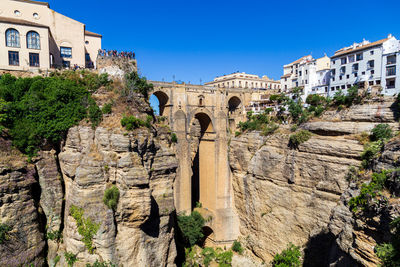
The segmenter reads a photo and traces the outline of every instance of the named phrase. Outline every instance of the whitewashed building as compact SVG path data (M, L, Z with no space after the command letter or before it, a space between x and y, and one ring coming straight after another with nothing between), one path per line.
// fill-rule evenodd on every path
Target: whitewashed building
M302 89L301 99L304 103L308 95L313 94L319 94L327 96L329 88L330 59L330 58L326 56L316 59L311 56L305 56L289 64L284 66L284 74L281 78L281 82L283 91L292 96L292 92L294 88L298 87Z
M346 93L350 87L355 86L369 90L375 88L379 88L384 95L393 95L400 92L400 78L398 70L400 66L399 60L400 42L393 36L389 34L388 38L383 39L372 43L368 41L364 40L360 43L355 43L351 46L340 49L331 57L331 65L329 95L333 96L339 89Z
M261 78L257 75L252 74L248 74L244 72L237 72L232 74L216 77L213 81L205 83L205 85L213 86L223 88L246 88L266 90L269 89L275 90L279 90L281 87L280 81L276 81L265 76L261 77Z

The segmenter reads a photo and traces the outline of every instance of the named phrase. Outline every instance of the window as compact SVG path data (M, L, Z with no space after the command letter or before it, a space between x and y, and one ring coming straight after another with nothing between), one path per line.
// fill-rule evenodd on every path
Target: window
M371 50L370 53L370 55L374 55L374 50Z
M308 84L308 80L305 80L305 84Z
M359 67L358 63L352 65L352 70L353 72L357 72L359 68Z
M91 60L90 54L89 53L85 53L85 60L86 62L90 62Z
M349 83L347 86L348 89L352 87L351 86Z
M307 75L308 74L308 70L305 70L305 74Z
M391 76L396 75L396 66L390 66L386 68L386 76Z
M22 13L18 10L15 10L14 13L16 16L20 16L21 14Z
M336 86L336 90L339 90L340 88L340 86Z
M345 85L343 85L342 84L341 89L345 89Z
M369 85L373 85L375 83L373 81L369 81Z
M332 77L332 81L335 81L335 77Z
M27 48L30 49L40 49L40 36L37 32L31 31L27 33Z
M341 59L341 63L342 65L347 63L347 61L346 57L342 58Z
M367 62L367 69L373 69L374 67L374 60L371 60Z
M363 74L361 75L365 75L365 71L361 73Z
M346 67L344 66L340 68L340 75L344 75L346 71Z
M396 64L396 55L391 55L393 56L388 56L387 59L387 65Z
M358 73L356 71L354 74L354 77L358 77Z
M85 44L88 45L89 43L89 41L85 41Z
M15 47L19 48L20 46L20 36L18 31L14 29L8 29L6 32L6 46L9 47Z
M60 47L61 57L64 58L72 58L72 48L68 47Z
M62 64L62 66L65 68L70 68L70 61L64 61L63 59Z
M374 74L374 70L371 70L371 74Z
M40 66L39 59L39 54L37 53L29 53L29 63L31 67L38 67Z
M363 55L364 54L360 53L356 55L356 60L358 61L363 60Z
M339 76L339 79L342 80L342 77L344 76Z
M350 75L346 75L346 78L349 79L350 77Z
M331 70L331 75L334 76L335 76L336 72L336 70L334 69Z
M395 88L395 78L391 78L393 79L387 79L386 82L386 87L389 89Z
M331 90L334 91L336 89L333 87L331 87Z
M33 18L35 19L39 19L39 17L38 13L33 13Z
M380 79L379 81L378 79L376 82L377 85L380 85L381 83Z
M10 51L8 52L9 58L9 65L14 66L19 66L19 53L14 51Z
M302 76L302 71L299 71L299 76Z
M348 55L348 59L349 63L351 63L355 61L355 56L354 55L350 55L349 57Z

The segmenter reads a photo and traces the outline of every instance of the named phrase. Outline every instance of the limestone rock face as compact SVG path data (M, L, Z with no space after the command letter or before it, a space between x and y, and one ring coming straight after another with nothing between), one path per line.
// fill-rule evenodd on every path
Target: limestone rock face
M289 149L287 136L278 134L271 137L262 137L255 133L251 133L232 140L230 150L231 167L233 171L233 186L235 194L235 204L240 220L240 230L248 248L258 257L265 261L269 262L275 254L285 249L289 242L303 246L314 236L321 235L327 228L332 209L337 205L340 195L348 186L345 175L349 166L359 164L358 154L362 151L362 147L357 141L338 138L314 136L308 141L300 145L298 151ZM323 254L324 245L321 243L321 254ZM319 242L318 238L315 242Z
M0 266L24 266L32 263L36 266L41 266L44 264L45 252L45 245L44 236L42 231L43 225L37 209L38 203L38 199L33 198L40 190L37 182L35 179L35 171L34 166L26 164L26 158L18 152L11 148L11 142L0 137L0 223L10 226L10 230L3 244L0 244Z
M139 130L133 134L124 134L117 130L109 130L99 127L95 130L89 127L80 127L70 128L63 151L59 155L61 169L65 183L65 211L63 237L64 241L59 250L59 256L65 251L77 254L78 260L77 266L84 266L88 263L93 263L96 259L113 262L119 266L166 266L173 265L176 254L176 249L174 241L173 220L174 205L173 198L173 184L177 162L174 154L165 144L160 145L162 141L154 138L148 130ZM71 205L83 208L85 218L90 218L99 225L99 229L93 239L94 253L90 254L82 241L82 236L78 235L75 219L68 213ZM120 194L119 202L115 211L108 208L102 201L105 190L113 184L118 187Z
M288 135L282 131L266 138L256 133L247 133L232 139L229 154L236 210L240 220L241 242L257 257L266 262L270 262L275 254L282 251L291 242L304 248L304 266L374 266L379 262L374 253L374 247L378 241L371 237L371 233L383 239L382 235L378 234L383 229L373 224L355 219L346 204L349 199L358 193L357 188L346 180L346 175L350 166L359 166L363 146L356 140L355 135L364 132L370 132L378 123L387 123L397 130L399 126L396 121L397 113L392 99L372 101L343 110L327 112L319 119L300 126L314 133L310 140L306 141L296 149L289 149L288 144ZM380 160L375 163L376 170L397 167L400 154L399 141L387 144ZM375 224L384 221L383 217L375 215Z

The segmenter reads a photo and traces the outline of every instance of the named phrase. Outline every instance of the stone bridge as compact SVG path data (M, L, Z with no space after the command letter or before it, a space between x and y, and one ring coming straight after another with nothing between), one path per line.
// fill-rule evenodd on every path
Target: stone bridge
M245 106L249 104L255 91L249 89L229 88L219 88L204 86L150 81L154 86L153 94L159 99L160 116L166 117L172 130L177 136L177 154L179 161L178 175L175 184L175 204L178 212L184 212L189 213L196 208L196 203L201 203L200 211L206 219L210 219L206 231L208 236L207 240L217 245L229 244L238 237L239 222L234 211L233 194L230 169L228 159L228 146L230 133L234 132L238 123L246 118Z

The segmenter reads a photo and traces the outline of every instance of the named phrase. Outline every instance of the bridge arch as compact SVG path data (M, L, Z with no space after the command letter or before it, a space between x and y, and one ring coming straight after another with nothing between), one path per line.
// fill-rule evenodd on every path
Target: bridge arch
M229 98L227 106L228 108L229 114L235 113L237 111L242 107L242 100L237 96L233 96Z
M151 94L153 95L157 98L159 107L159 116L164 116L168 115L166 111L166 107L169 101L169 97L165 92L161 91L156 91Z
M215 206L215 195L216 177L215 172L216 168L215 163L215 132L212 117L204 110L194 113L192 121L192 125L194 125L196 120L200 127L200 133L197 151L192 163L191 193L192 209L196 207L198 202L202 204L202 207L213 210Z

